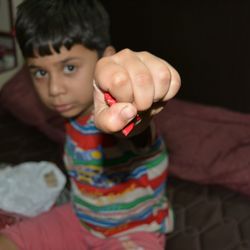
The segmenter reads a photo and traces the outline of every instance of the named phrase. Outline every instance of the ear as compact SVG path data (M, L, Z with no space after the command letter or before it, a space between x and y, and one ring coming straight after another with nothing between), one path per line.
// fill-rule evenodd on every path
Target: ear
M103 57L108 56L110 56L116 53L116 51L114 47L113 46L109 46L105 48L103 55Z

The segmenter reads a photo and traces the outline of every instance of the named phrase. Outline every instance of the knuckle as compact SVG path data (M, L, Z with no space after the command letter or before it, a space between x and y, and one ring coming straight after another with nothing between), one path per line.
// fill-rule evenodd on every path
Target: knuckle
M122 50L115 54L114 57L115 57L119 60L122 60L127 58L131 58L136 54L130 49L126 48Z
M152 56L152 54L146 51L142 51L138 53L143 57L141 58L147 58L151 56Z
M129 55L132 54L132 50L127 48L126 48L122 50L121 49L121 54Z
M169 83L171 79L171 75L169 69L165 66L163 66L159 68L158 71L158 78L160 82L165 83Z
M112 85L111 88L119 88L124 86L128 83L129 79L129 76L126 74L122 72L117 72L119 73L115 73L112 77L111 84Z

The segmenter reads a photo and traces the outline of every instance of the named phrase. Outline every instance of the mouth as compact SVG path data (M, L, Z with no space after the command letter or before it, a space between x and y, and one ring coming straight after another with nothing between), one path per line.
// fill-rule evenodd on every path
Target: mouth
M64 104L60 105L55 105L53 106L54 110L60 113L64 113L70 111L73 107L73 105L71 104Z

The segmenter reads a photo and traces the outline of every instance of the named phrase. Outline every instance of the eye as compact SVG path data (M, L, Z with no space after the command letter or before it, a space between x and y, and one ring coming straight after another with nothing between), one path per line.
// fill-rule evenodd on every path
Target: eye
M64 67L64 71L67 75L68 74L72 73L76 71L76 69L75 65L67 65Z
M36 71L32 72L33 77L36 78L42 78L46 77L47 73L47 71L41 69L37 69L39 70L34 70Z

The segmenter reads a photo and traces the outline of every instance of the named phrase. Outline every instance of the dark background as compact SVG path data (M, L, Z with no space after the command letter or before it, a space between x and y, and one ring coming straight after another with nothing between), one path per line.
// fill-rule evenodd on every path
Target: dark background
M113 44L118 50L127 47L137 51L146 50L151 52L165 59L173 65L180 73L182 80L182 87L177 97L186 100L209 105L221 106L235 111L250 112L250 100L249 96L250 92L250 62L249 57L250 53L250 2L246 0L203 0L168 0L102 0L110 15L111 21L111 32Z

